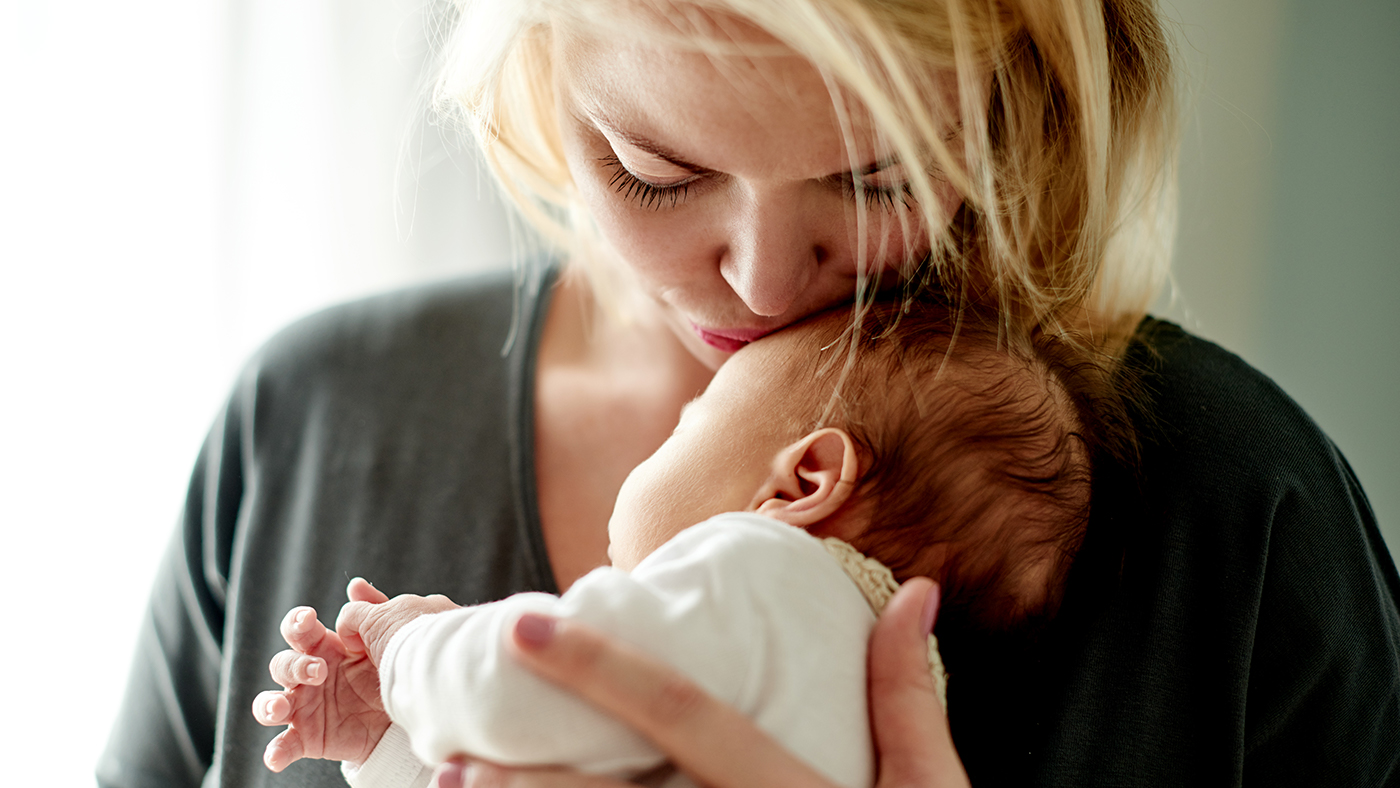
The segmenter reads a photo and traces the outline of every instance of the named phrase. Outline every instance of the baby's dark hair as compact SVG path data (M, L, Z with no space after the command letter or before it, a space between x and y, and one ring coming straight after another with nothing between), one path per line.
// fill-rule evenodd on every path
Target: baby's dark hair
M956 314L938 302L874 303L855 328L848 314L820 319L811 337L813 362L799 374L814 376L820 391L836 391L808 426L838 426L849 432L861 456L856 506L866 506L871 526L851 542L856 548L889 566L899 580L926 574L943 584L944 614L971 617L979 627L1006 630L1054 615L1071 561L1082 541L1090 509L1092 470L1098 456L1128 457L1133 451L1108 365L1066 342L1048 336L1008 337L994 319L984 319L969 310Z

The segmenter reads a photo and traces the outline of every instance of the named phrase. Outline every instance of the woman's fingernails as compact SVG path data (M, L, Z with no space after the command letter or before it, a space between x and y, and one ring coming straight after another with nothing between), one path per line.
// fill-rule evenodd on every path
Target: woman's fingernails
M319 677L321 669L321 664L314 662L306 666L306 673L309 678L314 679Z
M556 623L554 619L534 613L525 613L518 620L515 627L517 639L524 645L539 648L546 646L551 642L554 636Z
M296 628L301 629L305 628L311 615L311 610L303 610L296 613L295 620Z
M463 764L453 761L448 761L438 768L436 776L436 788L463 788L465 781L465 768Z
M941 590L939 584L934 583L926 594L921 614L921 631L926 638L931 633L935 624L940 604Z

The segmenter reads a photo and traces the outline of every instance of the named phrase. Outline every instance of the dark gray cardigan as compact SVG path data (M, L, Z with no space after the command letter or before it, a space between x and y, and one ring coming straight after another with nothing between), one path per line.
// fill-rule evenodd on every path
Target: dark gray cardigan
M1400 785L1400 583L1357 481L1334 446L1279 388L1234 356L1167 323L1148 320L1129 357L1153 403L1137 420L1144 451L1141 484L1117 468L1097 472L1092 520L1059 618L1033 640L939 631L949 669L953 732L975 786ZM255 693L270 688L267 660L282 647L277 624L288 608L309 603L333 619L349 577L362 574L388 593L444 593L460 603L486 601L524 590L554 591L536 511L532 448L532 373L550 276L532 278L518 293L508 273L409 290L342 306L302 321L279 335L250 362L195 466L182 521L156 581L123 707L98 771L101 786L342 786L336 764L306 760L275 776L261 765L261 750L276 731L255 724L249 710Z

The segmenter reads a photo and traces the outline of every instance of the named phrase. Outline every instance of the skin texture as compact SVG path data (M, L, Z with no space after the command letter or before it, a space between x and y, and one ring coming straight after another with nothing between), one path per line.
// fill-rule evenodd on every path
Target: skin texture
M536 462L542 529L559 589L608 560L606 527L618 490L633 468L656 450L676 426L682 406L697 395L742 341L777 329L853 298L857 279L857 200L851 183L858 177L873 198L865 208L870 230L864 250L870 270L891 271L930 245L921 230L904 237L911 213L898 195L905 175L898 163L871 170L886 157L858 106L850 106L853 147L848 148L824 81L803 58L778 54L760 59L718 58L574 35L560 35L556 74L560 135L574 185L614 256L637 286L627 297L628 321L618 322L601 313L586 282L567 273L553 299L543 333L536 379ZM937 177L944 213L951 216L961 197ZM735 24L733 34L773 49L766 34ZM678 190L648 201L647 191L670 187Z
M717 373L704 393L684 407L679 424L660 448L631 472L621 489L609 524L610 556L615 567L628 570L680 532L721 512L758 512L797 527L828 532L847 530L863 531L868 522L851 503L859 470L855 446L848 434L838 429L822 429L803 436L797 425L803 424L814 392L784 387L786 363L804 348L799 335L814 329L804 326L763 338L738 351Z
M849 148L825 83L809 62L795 55L751 58L712 56L580 36L561 36L557 74L562 134L571 175L600 230L686 348L713 370L733 351L705 344L695 327L728 334L772 331L853 297L861 251L874 269L894 269L907 258L926 254L930 243L902 199L876 199L904 186L903 166L892 162L858 107L852 107L852 134ZM857 247L857 203L851 184L859 178L870 194L867 216L872 230L863 250ZM766 34L739 26L735 31L750 43L773 46ZM948 216L961 198L944 182L941 197Z

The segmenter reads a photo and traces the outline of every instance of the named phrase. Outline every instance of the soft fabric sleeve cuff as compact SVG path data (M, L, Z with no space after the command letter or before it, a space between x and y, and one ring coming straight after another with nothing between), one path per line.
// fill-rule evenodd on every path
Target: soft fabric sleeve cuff
M380 679L381 698L386 712L394 719L394 711L390 702L391 692L394 681L394 664L400 650L407 638L427 624L436 614L420 615L401 627L390 640L381 656L378 668Z
M395 724L391 724L367 760L359 765L347 761L341 763L341 771L351 788L427 788L434 770L421 763L412 751L406 730Z

